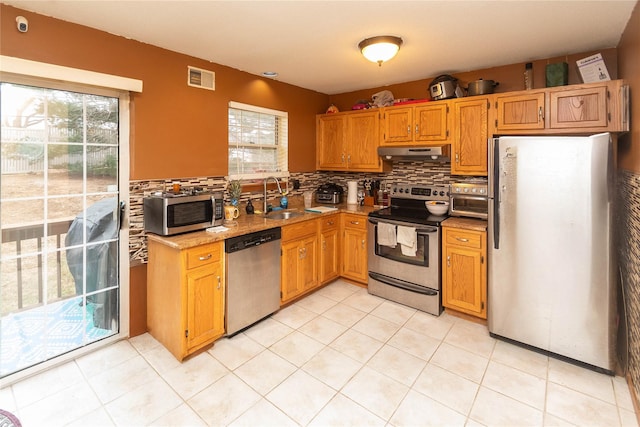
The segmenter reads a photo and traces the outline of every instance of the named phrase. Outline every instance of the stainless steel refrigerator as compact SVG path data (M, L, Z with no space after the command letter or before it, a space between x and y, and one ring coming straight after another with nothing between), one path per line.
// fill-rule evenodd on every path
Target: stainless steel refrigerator
M501 137L491 141L489 153L489 195L488 324L491 335L514 341L589 365L597 370L611 373L615 370L616 322L616 282L612 222L615 166L610 135L606 133L585 137Z

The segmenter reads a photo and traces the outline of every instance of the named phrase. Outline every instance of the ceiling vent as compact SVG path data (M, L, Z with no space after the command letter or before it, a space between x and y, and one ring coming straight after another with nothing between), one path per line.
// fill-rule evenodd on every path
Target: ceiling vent
M196 87L211 90L215 90L215 73L211 71L201 69L194 67L188 66L188 86Z

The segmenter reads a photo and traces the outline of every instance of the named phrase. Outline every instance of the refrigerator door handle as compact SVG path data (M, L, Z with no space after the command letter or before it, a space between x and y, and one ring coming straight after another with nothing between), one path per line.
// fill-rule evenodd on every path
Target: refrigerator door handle
M493 232L494 248L499 250L500 230L500 199L501 199L499 167L499 139L495 138L493 142L491 175L493 179L492 187L493 197Z

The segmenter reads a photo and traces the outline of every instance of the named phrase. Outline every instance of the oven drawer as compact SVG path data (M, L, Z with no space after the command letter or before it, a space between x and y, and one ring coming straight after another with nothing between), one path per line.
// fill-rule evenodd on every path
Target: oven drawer
M446 245L451 245L469 248L478 249L482 248L481 236L479 233L462 230L453 228L443 227L444 239Z

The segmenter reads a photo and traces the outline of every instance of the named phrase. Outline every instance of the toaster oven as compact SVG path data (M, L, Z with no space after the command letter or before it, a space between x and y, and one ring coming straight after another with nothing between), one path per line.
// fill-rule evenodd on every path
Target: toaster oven
M462 182L460 183L452 183L450 187L450 195L449 214L452 216L477 218L484 219L488 219L488 186L486 182Z

